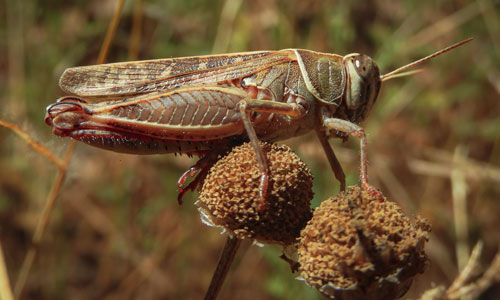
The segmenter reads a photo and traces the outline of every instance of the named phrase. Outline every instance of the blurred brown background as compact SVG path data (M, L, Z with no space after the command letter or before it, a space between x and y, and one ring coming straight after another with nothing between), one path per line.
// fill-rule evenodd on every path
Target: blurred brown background
M486 245L481 261L488 267L500 243L500 31L500 3L494 0L380 1L259 0L247 1L153 0L128 1L125 5L108 58L109 62L267 49L298 48L341 54L356 52L371 55L384 73L467 37L475 37L473 42L428 62L424 73L387 82L365 127L369 135L370 180L410 215L422 214L433 226L432 237L426 248L431 261L427 272L418 277L406 297L415 299L435 283L449 285L465 261L473 245L481 239ZM111 153L79 144L74 153L63 185L21 299L202 299L225 239L217 230L202 225L194 205L196 193L189 193L183 206L177 206L176 179L196 160L183 156L166 155L144 157ZM1 0L0 7L0 119L17 124L43 145L62 157L70 140L55 137L43 121L45 107L63 94L57 86L58 78L66 67L94 64L115 7L116 0L60 1ZM16 281L51 186L56 179L57 168L9 130L0 127L0 238L12 286ZM280 249L274 246L258 247L245 245L240 253L219 299L321 299L319 293L297 281L286 263L279 259ZM339 190L314 134L286 141L312 169L315 176L315 206ZM358 181L358 140L351 138L349 142L332 141L352 185ZM482 299L498 299L500 288L494 285L483 294Z

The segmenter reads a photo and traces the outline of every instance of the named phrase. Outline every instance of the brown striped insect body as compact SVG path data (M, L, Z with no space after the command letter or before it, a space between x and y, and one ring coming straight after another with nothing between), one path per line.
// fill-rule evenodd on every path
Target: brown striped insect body
M359 125L367 116L378 95L382 81L395 77L398 72L466 43L468 39L381 77L378 67L369 56L357 54L342 56L297 49L252 52L232 54L119 63L71 68L66 70L60 79L60 88L72 95L61 98L46 109L46 123L52 126L55 135L68 136L94 146L119 152L142 154L168 153L173 152L202 154L242 142L249 139L254 146L263 175L261 183L264 196L267 186L267 162L258 145L257 140L276 141L300 135L312 130L316 131L342 189L345 185L344 174L327 140L331 136L355 135L361 138L361 183L365 189L374 190L366 181L366 140L363 129Z

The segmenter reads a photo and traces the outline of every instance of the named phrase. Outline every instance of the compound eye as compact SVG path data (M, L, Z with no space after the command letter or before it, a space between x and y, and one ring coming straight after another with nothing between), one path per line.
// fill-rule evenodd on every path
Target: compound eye
M365 79L369 78L373 70L373 63L372 59L368 56L364 55L359 55L353 58L353 64L354 66L356 71L361 78Z

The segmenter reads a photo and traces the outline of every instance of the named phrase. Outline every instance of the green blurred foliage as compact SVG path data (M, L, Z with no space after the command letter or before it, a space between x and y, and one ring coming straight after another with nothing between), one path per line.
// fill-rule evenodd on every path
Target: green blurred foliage
M452 155L458 146L464 148L468 162L461 171L477 168L478 173L466 173L470 233L465 242L472 246L479 238L486 242L485 263L492 257L500 239L498 217L499 179L483 175L492 170L498 173L500 162L500 75L499 2L494 0L380 1L261 0L243 1L233 17L222 12L231 1L169 0L143 0L139 50L129 53L137 1L128 0L108 57L108 62L123 61L135 57L146 59L210 54L214 51L231 52L268 49L301 48L340 54L355 52L370 54L384 73L467 37L475 37L473 42L426 63L424 73L387 82L366 125L369 139L370 180L410 215L421 214L433 224L433 236L428 246L431 263L426 275L419 277L406 297L414 299L433 284L448 284L457 273L450 174ZM196 160L183 156L172 155L144 157L110 153L78 144L47 232L22 299L200 299L205 292L224 240L217 230L202 225L195 207L196 193L189 194L183 206L177 206L176 179ZM66 67L94 64L114 9L115 0L63 1L2 0L0 4L0 119L17 124L61 158L69 141L54 136L44 122L44 108L63 94L57 86L58 78ZM7 129L0 129L0 237L12 283L16 278L56 172L55 167ZM322 299L318 293L295 279L287 264L278 258L281 249L274 246L259 247L248 246L243 249L219 299ZM337 192L339 187L313 134L287 141L312 169L315 177L313 206ZM358 140L352 138L346 143L332 141L345 170L350 185L358 182ZM427 161L441 172L411 168L417 159ZM498 288L489 290L484 299L493 299L498 295Z

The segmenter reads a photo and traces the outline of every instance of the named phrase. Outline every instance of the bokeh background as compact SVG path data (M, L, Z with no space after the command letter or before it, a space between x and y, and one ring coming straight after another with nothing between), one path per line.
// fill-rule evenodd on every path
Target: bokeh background
M365 128L369 135L369 179L410 216L423 215L434 227L426 249L431 260L428 270L416 279L406 298L414 299L435 284L449 285L465 262L472 247L479 240L484 241L483 266L488 267L500 243L500 3L495 0L448 0L430 1L390 0L352 1L286 0L218 1L180 0L129 0L125 3L107 62L269 49L298 48L341 54L356 52L371 55L384 73L465 38L474 37L475 41L424 64L427 72L386 82ZM196 159L175 155L136 156L111 153L79 144L75 149L42 241L37 247L38 255L27 279L21 299L201 299L207 288L225 237L216 230L202 225L195 207L196 193L188 194L182 207L177 204L176 180ZM62 159L70 140L54 137L43 121L45 107L62 95L57 84L59 75L68 67L95 63L117 0L61 1L1 0L0 8L0 119L16 124ZM0 128L0 238L11 283L15 283L52 185L56 181L57 167L8 129ZM220 295L220 299L321 299L320 294L294 278L287 264L279 259L282 250L276 246L257 247L247 243L240 250L233 269ZM313 206L339 191L338 186L314 134L286 141L312 169L315 176ZM349 185L358 183L358 140L352 138L346 143L331 141L347 174ZM500 287L494 285L482 295L482 299L499 299Z

